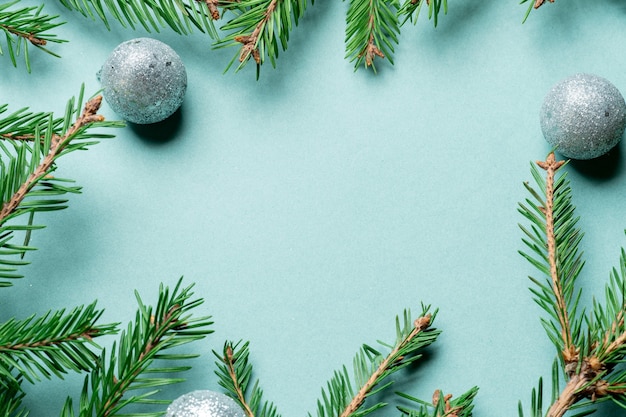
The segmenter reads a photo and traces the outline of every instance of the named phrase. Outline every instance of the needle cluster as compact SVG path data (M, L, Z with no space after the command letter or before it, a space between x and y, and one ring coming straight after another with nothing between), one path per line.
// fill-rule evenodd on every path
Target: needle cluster
M594 411L587 406L603 401L610 400L626 408L626 370L621 366L626 358L626 325L624 319L626 312L626 253L623 249L618 268L612 269L603 302L595 300L589 313L580 305L581 291L576 285L584 264L579 247L583 235L577 226L578 219L572 200L572 192L566 175L559 172L566 163L556 160L553 152L544 160L532 166L532 174L537 186L525 185L531 196L518 209L531 225L522 227L526 238L522 239L528 250L521 253L538 269L543 278L531 278L533 285L532 292L537 303L547 314L542 323L548 336L556 348L557 354L552 372L552 396L546 417L562 417L568 410L586 407L575 416L587 415ZM537 389L532 392L530 416L535 417L543 416L543 383L541 380ZM520 405L520 417L524 415Z
M55 37L54 30L63 24L58 20L58 16L52 16L42 13L43 5L36 7L17 7L21 0L13 0L4 3L0 3L0 30L4 33L6 42L3 46L0 42L0 55L8 55L13 65L17 67L17 57L22 55L28 72L31 71L29 55L29 47L33 46L55 56L59 56L46 47L50 43L62 43L67 41Z

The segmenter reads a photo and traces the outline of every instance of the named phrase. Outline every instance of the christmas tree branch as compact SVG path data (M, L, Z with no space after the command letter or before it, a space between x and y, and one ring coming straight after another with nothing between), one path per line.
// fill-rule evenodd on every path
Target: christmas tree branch
M16 273L17 267L26 263L21 259L26 252L34 248L27 246L30 231L44 227L33 224L33 213L62 209L66 207L67 200L59 197L69 193L79 193L81 188L68 185L69 180L54 177L53 173L56 169L56 162L61 156L74 151L84 149L96 143L98 139L112 136L91 131L99 127L119 127L124 125L118 122L106 122L102 116L97 114L101 101L101 96L92 98L83 106L83 89L77 98L68 100L64 117L55 118L50 112L32 113L25 109L19 110L0 119L0 279L8 280L21 277ZM18 245L11 243L16 232L25 233L24 244ZM15 219L28 214L28 220L21 224ZM0 115L6 113L7 105L0 106ZM11 281L0 281L0 286L9 286Z
M0 5L0 31L4 32L6 36L6 46L8 53L13 65L17 67L17 57L21 53L23 53L27 71L30 73L31 69L28 48L29 44L34 46L54 56L59 56L44 47L50 42L57 43L67 42L65 40L59 39L53 34L48 32L64 24L57 21L58 16L51 16L42 14L43 4L38 7L27 7L14 10L12 8L20 2L20 0L14 0ZM0 44L0 55L5 54Z
M0 224L17 208L27 195L30 190L46 175L50 172L56 159L59 157L71 139L87 126L95 123L104 121L104 117L97 113L102 101L102 96L96 96L87 102L82 113L70 128L62 135L52 134L49 151L42 161L33 171L24 183L18 188L13 196L7 201L3 203L0 209Z
M576 313L580 291L575 296L574 285L584 264L577 248L583 235L575 226L578 220L574 215L574 207L571 202L571 190L564 176L556 177L557 172L564 166L564 162L556 160L554 153L550 153L545 161L537 162L537 166L545 171L545 180L534 167L532 173L542 192L537 192L526 183L527 188L535 200L527 199L525 204L520 204L520 211L532 224L530 229L522 227L526 237L523 241L532 252L521 254L549 278L546 284L531 278L538 288L532 290L536 302L553 318L542 322L557 349L560 361L556 360L553 372L553 396L546 417L561 417L571 409L610 399L622 405L626 405L626 372L618 367L626 359L626 327L624 320L626 305L626 252L622 250L619 269L613 269L610 282L605 289L606 300L603 305L594 301L594 311L588 318ZM538 389L532 392L531 417L542 416L542 385L541 380ZM559 372L566 377L566 385L560 389ZM594 411L585 410L576 416L586 415ZM560 362L562 369L557 369Z
M237 402L242 408L247 417L280 417L274 404L263 400L263 392L259 386L258 380L250 389L250 382L253 370L252 366L249 362L249 343L239 343L226 342L221 355L214 351L214 355L218 358L216 376L217 374L219 384L227 390L227 394Z
M403 416L414 417L472 417L473 405L473 401L478 392L478 388L474 387L457 398L453 398L452 394L446 394L445 396L441 390L435 390L431 403L426 402L410 395L399 393L400 396L412 402L419 404L419 408L398 407Z
M292 25L298 25L299 19L303 17L306 6L306 0L242 0L222 2L224 13L231 12L235 15L220 29L229 34L215 43L215 48L221 48L234 46L238 47L239 51L227 66L226 71L238 60L236 71L242 69L252 57L257 65L257 78L261 67L267 57L274 67L280 50L286 50Z
M375 71L374 57L387 58L393 63L391 55L393 51L392 41L397 44L397 35L399 31L397 15L398 2L394 0L351 0L347 16L346 37L346 56L351 62L355 62L355 70L363 64L367 67L372 67Z
M406 354L410 352L406 349L415 339L419 335L430 327L433 318L432 314L425 314L414 321L414 327L407 335L401 338L391 351L380 363L377 368L370 376L340 415L340 417L348 417L354 415L377 385L395 368L399 366L401 362L407 360Z
M190 369L186 366L157 366L161 362L186 360L198 356L180 353L167 353L172 349L202 339L212 332L210 317L193 318L189 313L203 303L202 299L192 299L192 286L181 288L181 279L172 291L165 287L160 287L158 300L155 307L145 306L136 292L139 308L134 322L129 324L127 330L122 332L118 344L114 344L109 355L104 350L97 361L97 366L85 380L79 404L78 415L82 417L107 417L120 414L121 410L132 404L162 404L167 402L154 398L160 387L178 382L182 379L169 376ZM74 416L74 411L71 398L68 398L61 416ZM146 414L146 416L159 416L159 413ZM156 374L165 375L158 377L148 377ZM139 392L133 396L128 394L132 392Z
M115 324L101 325L95 325L102 314L102 310L96 310L94 303L86 307L79 307L67 313L63 310L48 313L38 318L33 315L25 320L18 320L12 319L0 325L0 376L4 382L14 378L14 371L16 371L30 382L34 382L39 379L40 374L48 378L53 374L60 377L69 370L78 371L83 371L91 369L97 355L88 348L94 338L116 332Z
M140 0L127 0L105 1L103 6L101 0L59 0L61 4L70 10L78 11L83 15L92 19L100 19L109 30L111 17L124 27L128 26L134 30L138 24L148 32L154 31L159 32L162 28L167 27L180 34L190 34L194 28L208 34L213 38L217 38L217 33L213 23L212 14L208 6L208 2L195 0L181 0L177 1L159 0L150 1Z
M578 354L578 348L573 344L566 298L563 287L564 282L561 278L557 269L557 239L555 235L554 202L555 173L564 165L565 161L556 161L554 153L550 153L546 161L540 162L536 162L538 166L546 171L547 175L545 183L545 205L541 208L545 216L545 223L549 269L553 292L555 297L556 304L554 309L560 326L563 347L562 354L566 364L576 363Z

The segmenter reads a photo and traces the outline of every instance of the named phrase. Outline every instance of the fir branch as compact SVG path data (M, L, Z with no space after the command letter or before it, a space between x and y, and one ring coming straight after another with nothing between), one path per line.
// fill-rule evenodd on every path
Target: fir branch
M6 50L11 60L13 66L17 67L17 57L23 53L25 65L29 74L31 71L29 52L29 44L58 58L58 55L46 48L49 42L56 43L62 43L66 41L56 37L56 35L50 32L63 24L57 20L59 16L53 16L42 14L43 4L38 7L27 7L16 9L13 7L20 3L20 0L14 0L0 5L0 30L5 33L6 45ZM0 43L0 55L4 55L5 52Z
M21 259L26 252L35 249L27 245L30 232L44 226L33 224L33 213L62 209L66 207L67 200L60 197L67 194L80 192L80 188L70 185L71 181L53 176L58 158L71 152L84 149L96 143L98 139L108 138L112 135L93 132L94 128L107 128L124 126L119 122L106 122L102 116L97 114L101 101L101 95L90 99L83 108L83 88L78 97L68 101L64 117L55 118L50 112L33 113L24 108L0 118L0 286L11 286L10 280L21 277L17 272L18 267L27 263ZM13 244L13 238L17 232L25 234L24 244ZM0 117L6 113L8 106L2 105L0 109ZM28 220L20 223L18 218L28 214Z
M135 292L139 306L135 319L120 336L119 343L114 343L109 354L104 350L96 362L97 366L85 380L78 407L78 415L82 417L107 417L117 415L130 404L162 404L167 402L154 397L160 387L183 381L173 376L190 368L186 366L167 366L159 363L167 363L194 358L196 354L171 353L171 349L202 339L212 332L210 317L193 318L190 312L202 304L203 299L193 299L192 286L181 288L182 278L172 291L161 285L157 302L154 307L146 306ZM61 416L71 417L75 415L72 399L68 398ZM160 416L159 412L141 415L148 416ZM149 377L156 374L163 374L158 377Z
M83 371L91 369L97 356L90 348L93 344L93 338L115 333L115 324L95 325L102 314L102 310L96 310L96 304L92 303L86 307L81 306L67 312L63 309L55 312L49 312L40 317L32 316L24 320L12 319L0 325L0 377L4 386L13 378L13 383L19 383L13 372L17 372L32 384L40 379L40 375L49 378L53 375L60 377L68 371Z
M429 313L429 307L425 306L420 317L412 322L409 311L405 311L402 321L396 317L396 340L394 345L381 344L391 349L385 357L378 351L367 345L363 346L354 359L354 382L358 388L356 392L352 389L353 384L345 366L341 370L336 372L322 392L322 400L318 401L317 417L363 417L378 409L385 407L386 403L378 402L365 408L366 399L377 393L386 389L394 382L387 380L391 375L421 358L421 351L436 340L440 332L431 326L437 312Z
M524 17L523 22L525 22L533 9L537 9L541 7L542 5L546 3L546 0L521 0L519 4L525 4L523 3L529 2L529 4L526 13ZM554 3L554 0L548 0L550 3Z
M398 407L403 416L410 417L471 417L474 406L473 401L478 392L478 388L474 387L457 398L453 398L452 394L444 395L441 390L436 390L433 395L431 404L417 398L404 393L398 393L398 395L412 402L419 404L420 408Z
M440 13L443 7L444 14L447 14L448 10L447 0L405 0L398 12L398 16L404 16L404 20L400 23L403 24L408 20L412 20L414 24L416 24L424 3L426 3L428 10L428 16L429 20L433 20L434 26L437 27Z
M22 401L25 395L25 394L21 387L22 377L18 374L6 380L2 379L2 387L0 390L0 417L25 417L29 414L22 406Z
M582 316L577 314L577 309L580 292L575 295L574 284L584 264L577 248L583 236L576 227L578 219L573 216L574 209L571 203L571 190L565 176L556 180L556 173L565 163L555 160L554 153L550 153L546 161L537 163L547 174L543 180L534 166L532 170L533 176L541 188L541 194L533 189L530 185L524 184L535 200L527 199L525 204L520 204L519 212L532 222L531 230L519 225L527 236L523 241L532 253L519 252L543 273L548 277L545 284L536 279L530 278L538 288L532 290L536 301L549 315L551 319L543 322L549 336L556 346L564 362L571 372L578 362L579 356L578 340L582 323Z
M242 408L247 417L280 417L274 404L263 400L263 393L258 380L257 380L250 389L250 383L253 370L252 366L249 361L249 343L237 342L239 343L226 342L221 354L213 351L214 355L218 358L216 374L218 377L218 383L226 389L228 395L236 401Z
M398 0L351 0L346 19L346 58L355 63L355 70L361 66L370 67L375 71L374 59L377 57L386 58L393 64L393 59L392 55L394 50L393 43L398 44L399 26L397 12L399 5Z
M202 32L209 34L213 38L217 38L217 33L213 21L214 17L208 2L196 0L155 0L151 1L139 0L76 0L59 0L63 6L71 10L77 11L86 17L101 20L110 31L110 17L124 26L134 29L139 25L149 32L154 31L158 32L163 28L167 27L180 34L188 34L192 32L194 27Z
M286 50L290 32L303 16L306 8L306 0L242 0L240 1L228 1L223 3L224 12L231 12L236 15L228 21L221 29L229 34L214 44L215 48L221 48L234 46L238 47L239 51L227 66L226 71L233 65L236 59L239 63L235 71L242 69L252 57L257 66L257 77L259 76L260 68L267 56L274 68L280 49Z
M553 390L552 401L547 412L546 417L560 417L570 410L611 399L622 405L626 405L626 372L619 367L626 360L626 326L624 322L626 307L626 252L622 250L619 269L613 268L610 281L605 290L606 300L603 305L595 301L593 311L587 318L576 313L580 292L575 296L574 284L581 270L583 263L577 248L583 235L575 226L578 220L574 215L574 207L571 202L571 190L564 174L557 179L555 174L565 163L555 160L554 153L550 153L545 161L536 164L545 171L545 180L533 166L533 176L541 190L541 194L525 184L533 198L520 205L520 211L532 224L530 229L522 227L526 237L523 241L533 254L522 253L532 264L549 277L546 284L532 279L539 289L531 289L538 304L549 313L550 319L543 322L549 336L557 348L559 356L553 368ZM542 417L543 387L541 379L539 385L531 397L531 417ZM561 371L567 380L561 390L559 375ZM593 410L586 409L575 416L589 415ZM520 417L524 413L520 405ZM557 369L560 362L563 369Z

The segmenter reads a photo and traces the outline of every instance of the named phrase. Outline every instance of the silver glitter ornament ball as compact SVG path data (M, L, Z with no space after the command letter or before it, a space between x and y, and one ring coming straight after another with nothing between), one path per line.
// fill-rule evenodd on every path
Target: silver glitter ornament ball
M624 98L616 87L604 78L591 74L577 74L563 80L552 88L546 96L541 109L540 118L541 128L546 141L565 157L574 159L585 160L596 158L607 153L620 142L626 126L626 104Z
M103 90L103 96L112 109L125 120L138 124L148 124L162 121L174 113L182 104L187 86L187 75L183 62L174 50L163 42L149 38L138 38L121 43L116 47L106 60L98 74Z
M183 395L171 403L166 412L166 417L245 417L243 410L233 399L223 394L207 390L199 390Z

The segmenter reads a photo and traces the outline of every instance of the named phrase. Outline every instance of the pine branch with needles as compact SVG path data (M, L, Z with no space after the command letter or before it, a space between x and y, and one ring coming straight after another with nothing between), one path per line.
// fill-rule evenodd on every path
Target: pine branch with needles
M90 99L83 106L84 94L82 88L79 97L68 100L64 117L55 117L51 112L32 112L26 108L20 109L12 113L8 113L8 105L0 105L0 287L10 286L12 280L22 276L17 272L19 267L27 263L23 258L27 252L35 249L28 245L30 233L44 226L33 224L35 214L67 208L66 195L80 192L80 187L73 186L72 181L54 176L59 158L78 150L83 150L112 135L100 132L100 128L110 128L121 127L123 123L105 121L103 116L97 113L103 97L97 96ZM15 242L19 233L25 234L22 242Z
M560 172L565 163L557 160L551 152L545 161L536 162L531 171L537 187L525 184L530 196L520 207L519 211L530 222L530 226L521 226L525 236L523 241L528 250L522 253L541 273L546 279L531 278L534 286L531 290L537 303L548 315L542 323L550 339L557 349L557 356L552 373L552 396L546 417L560 417L570 410L584 408L575 416L584 416L594 411L588 407L599 402L609 400L626 407L626 372L621 366L626 359L626 326L624 322L626 307L626 252L622 250L618 268L612 270L605 292L605 302L594 301L592 312L587 314L579 305L581 290L575 287L584 264L579 246L582 239L582 233L577 227L578 220L572 200L572 192L566 176ZM543 416L543 380L531 395L531 417ZM520 404L519 415L523 417L523 410Z
M195 29L208 34L213 38L218 37L213 21L212 14L208 6L208 2L195 0L154 0L150 1L140 0L78 0L59 0L61 4L70 10L79 12L83 15L92 19L102 21L108 29L111 29L110 20L116 21L124 27L134 29L140 26L148 32L158 32L164 28L168 28L182 35L190 34Z
M46 47L50 43L63 43L68 41L58 38L53 31L64 23L59 20L59 16L48 15L43 13L43 4L38 7L13 7L18 5L21 0L13 0L0 5L0 31L4 32L6 42L4 48L0 43L0 55L8 54L13 66L17 66L17 58L22 54L27 71L31 72L30 54L29 48L33 46L51 55L58 57L59 56Z
M23 320L11 319L0 325L0 379L2 385L20 384L22 379L32 383L39 381L41 377L50 378L54 376L61 378L69 371L81 372L92 370L97 355L94 351L100 348L93 342L94 338L116 333L116 324L98 325L97 321L104 311L96 309L95 302L87 306L78 307L70 311L64 309L38 316L33 315Z
M65 417L77 416L84 417L106 417L119 415L131 405L168 404L168 400L160 399L157 395L162 387L183 381L178 374L191 368L186 365L178 365L179 361L188 361L198 355L178 352L176 348L202 339L212 333L210 317L196 317L191 313L202 304L204 300L193 298L193 286L182 287L182 278L172 290L161 284L157 301L154 307L144 304L138 293L135 294L139 306L135 318L120 335L119 339L111 348L108 354L105 348L95 362L96 366L85 379L83 388L76 410L72 398L67 399L61 415ZM161 412L139 414L144 417L150 416L159 417Z

